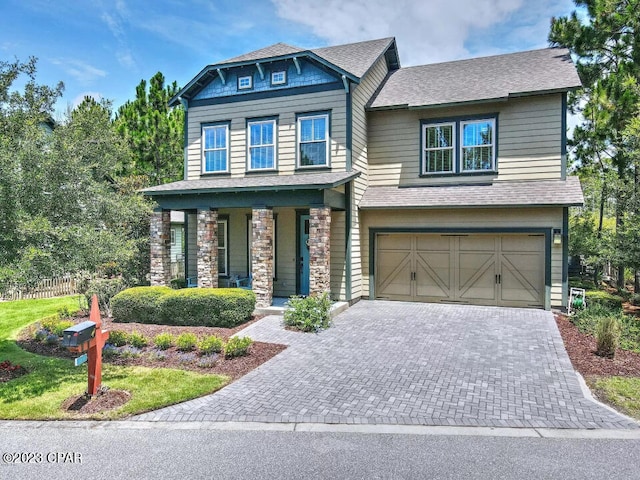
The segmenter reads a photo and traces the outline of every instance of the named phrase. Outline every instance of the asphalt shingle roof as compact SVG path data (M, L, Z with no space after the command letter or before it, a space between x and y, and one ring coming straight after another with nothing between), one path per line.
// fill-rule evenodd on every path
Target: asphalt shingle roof
M303 52L312 52L327 61L359 78L361 78L373 64L386 50L394 41L393 37L379 39L313 49L303 49L283 43L279 43L232 58L218 63L220 65L257 60Z
M491 207L578 206L584 204L584 199L578 177L571 176L564 180L552 180L517 182L496 182L491 184L440 186L396 187L368 187L360 203L360 209L439 208L466 207Z
M276 188L287 189L316 189L331 188L345 183L359 176L359 172L326 172L322 173L313 173L290 175L274 175L238 177L216 177L194 180L184 180L147 188L141 191L148 195L162 195L184 193L216 193L265 190Z
M576 69L570 57L568 50L560 48L543 49L493 56L404 68L391 72L383 86L369 105L370 109L398 107L421 107L506 98L513 95L550 91L561 91L575 88L581 85Z
M233 63L249 61L292 54L293 53L297 53L304 50L303 49L280 42L261 49L250 52L219 62L219 64Z

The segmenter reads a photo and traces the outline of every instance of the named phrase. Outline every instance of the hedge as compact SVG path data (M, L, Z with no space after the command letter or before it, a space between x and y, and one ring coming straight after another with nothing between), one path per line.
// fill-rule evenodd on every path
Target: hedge
M256 297L253 291L234 288L201 288L174 290L167 287L136 287L123 291L112 299L114 322L129 322L152 323L169 325L194 326L233 327L249 320L255 308Z
M619 296L614 295L602 290L592 290L585 293L587 305L588 306L597 304L610 309L618 310L622 309L623 299Z
M111 299L111 308L114 321L121 322L158 323L160 318L160 312L158 308L158 299L164 295L174 291L168 287L133 287L120 292Z

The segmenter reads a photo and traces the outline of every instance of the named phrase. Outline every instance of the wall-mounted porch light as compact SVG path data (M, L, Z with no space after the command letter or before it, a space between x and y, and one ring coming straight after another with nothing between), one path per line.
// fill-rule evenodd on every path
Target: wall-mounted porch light
M562 243L562 234L561 229L553 229L553 244L556 245L561 245Z

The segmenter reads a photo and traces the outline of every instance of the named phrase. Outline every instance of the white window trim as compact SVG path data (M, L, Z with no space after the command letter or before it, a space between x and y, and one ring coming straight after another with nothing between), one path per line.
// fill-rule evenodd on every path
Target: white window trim
M298 116L297 121L296 155L297 159L297 168L302 169L309 169L330 167L329 162L329 156L331 145L331 141L329 133L329 124L330 120L328 114L311 114L307 115L302 115ZM315 118L325 118L326 122L325 137L324 142L326 142L325 157L325 164L319 165L301 165L301 160L300 145L303 143L316 143L321 142L317 140L309 142L301 142L301 125L300 127L301 120L313 119Z
M239 76L238 79L238 90L243 90L252 89L253 87L253 76L251 75L246 75L244 76ZM243 79L248 79L250 83L246 86L242 86L241 84Z
M285 70L281 70L279 71L275 71L271 73L271 84L274 85L283 85L287 83L287 71ZM275 81L273 77L277 75L282 73L283 77L282 81Z
M177 238L177 229L174 227L172 227L170 236L171 238L170 244L173 246L177 245L176 244Z
M422 124L422 166L421 170L423 175L446 175L456 173L456 147L457 141L456 122L440 122L438 123ZM452 134L453 144L451 147L431 148L426 148L426 132L428 128L439 127L443 126L452 126ZM448 171L437 171L431 172L427 171L427 164L426 155L427 151L438 151L441 150L452 150L452 170Z
M228 173L230 168L229 141L229 124L214 124L212 125L205 125L202 127L201 142L201 171L203 174L218 173ZM205 131L208 129L217 128L221 128L225 128L225 148L217 148L205 149ZM223 170L206 170L206 151L219 151L221 150L225 150L226 168Z
M459 121L459 130L458 135L460 139L458 151L459 159L459 171L463 173L478 172L490 172L495 171L496 143L496 139L495 118L480 118L482 119L465 120ZM464 169L463 149L471 147L487 147L491 146L492 150L491 161L491 165L489 169ZM470 145L463 145L463 130L465 125L474 124L479 124L482 123L490 123L492 131L492 144Z
M219 276L229 276L229 264L228 266L229 258L228 251L229 240L228 219L218 219L218 229L220 224L224 224L224 247L220 247L218 241L218 248L217 252L218 258L218 265L224 265L224 273L220 275L220 267L219 270ZM220 250L224 250L223 262L221 262L220 254Z
M268 119L266 120L258 120L247 122L247 171L271 171L277 169L277 123L275 119ZM251 125L260 124L264 124L266 123L271 123L273 127L273 143L271 144L251 145L250 129ZM252 168L251 163L251 149L259 147L267 147L272 145L274 154L273 166L262 168Z

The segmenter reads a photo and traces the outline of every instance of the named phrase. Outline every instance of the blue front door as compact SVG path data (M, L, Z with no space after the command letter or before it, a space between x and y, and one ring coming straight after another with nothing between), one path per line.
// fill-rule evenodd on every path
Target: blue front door
M298 295L309 295L309 219L309 215L299 215L298 232L298 243L299 247L298 256Z

